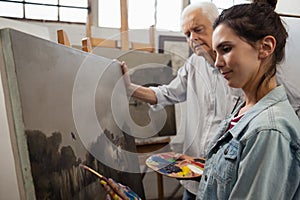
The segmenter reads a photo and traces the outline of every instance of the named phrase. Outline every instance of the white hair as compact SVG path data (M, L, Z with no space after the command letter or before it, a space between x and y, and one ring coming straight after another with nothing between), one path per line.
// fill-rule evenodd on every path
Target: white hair
M192 12L196 10L201 10L204 16L205 16L213 23L218 16L219 14L218 10L215 4L211 2L198 2L190 4L183 9L180 20L181 27L182 27L184 18Z

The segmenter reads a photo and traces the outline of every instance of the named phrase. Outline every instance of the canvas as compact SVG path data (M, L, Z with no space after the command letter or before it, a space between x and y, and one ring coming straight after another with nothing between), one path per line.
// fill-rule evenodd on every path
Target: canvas
M129 186L143 198L144 193L135 145L129 122L125 120L129 110L127 97L119 63L106 58L87 53L11 29L1 29L1 47L2 51L1 62L1 72L6 102L5 106L8 113L12 117L8 119L10 139L14 149L14 158L17 164L16 168L21 196L30 199L103 199L105 194L96 177L78 167L80 163L86 164L104 175Z

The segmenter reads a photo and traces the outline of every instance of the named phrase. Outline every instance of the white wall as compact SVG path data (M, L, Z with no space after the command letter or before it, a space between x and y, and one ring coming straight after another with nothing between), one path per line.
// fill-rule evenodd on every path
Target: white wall
M300 1L298 0L278 0L277 6L276 7L276 11L279 13L285 14L300 15Z
M0 29L6 28L10 28L18 30L26 33L40 37L46 39L50 39L48 28L42 25L36 25L32 23L28 23L15 20L12 20L0 17Z
M287 18L283 18L286 23L289 35L286 46L286 55L284 61L278 69L277 76L280 80L279 82L285 86L290 102L293 107L297 112L300 120L300 87L299 89L300 81L300 70L299 66L300 60L299 61L300 43L300 18L291 18L285 17Z
M15 200L21 199L20 198L17 179L16 172L15 162L13 153L12 146L8 124L8 119L7 119L5 103L1 77L1 71L0 74L0 128L0 148L1 146L0 156L1 161L0 168L0 199Z

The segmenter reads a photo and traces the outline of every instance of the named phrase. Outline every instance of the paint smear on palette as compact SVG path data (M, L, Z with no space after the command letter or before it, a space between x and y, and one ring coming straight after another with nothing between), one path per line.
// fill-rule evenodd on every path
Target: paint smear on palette
M149 157L146 161L146 165L150 168L157 172L170 177L179 178L196 178L201 176L203 172L204 167L205 159L201 158L195 158L182 154L180 154L172 152L168 152L166 153L162 153L153 155Z

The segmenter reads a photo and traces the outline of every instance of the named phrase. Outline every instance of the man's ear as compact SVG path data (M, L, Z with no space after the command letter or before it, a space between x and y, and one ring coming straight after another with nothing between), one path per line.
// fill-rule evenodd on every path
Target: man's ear
M269 35L267 36L266 36L260 41L259 54L259 58L263 59L268 57L269 56L274 52L276 45L276 40L273 36Z

